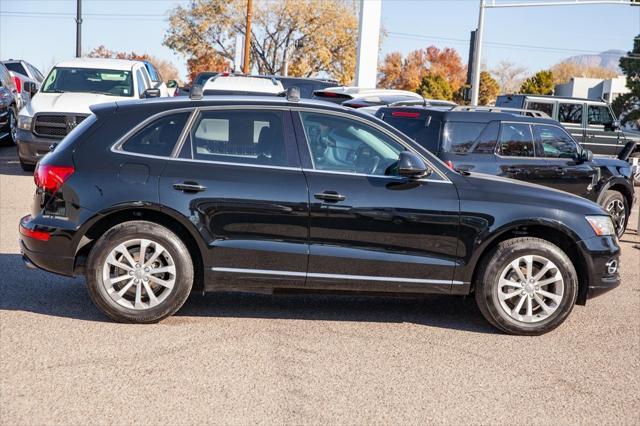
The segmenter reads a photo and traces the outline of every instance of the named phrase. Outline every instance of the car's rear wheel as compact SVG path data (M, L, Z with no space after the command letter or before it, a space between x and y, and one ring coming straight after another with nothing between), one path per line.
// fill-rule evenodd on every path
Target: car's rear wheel
M133 221L116 225L105 233L96 243L90 253L87 263L87 282L90 295L96 306L108 316L116 321L131 323L151 323L159 321L173 314L183 305L190 293L193 283L194 272L192 262L187 248L177 235L165 227L147 221Z
M552 330L562 323L573 309L577 296L577 275L573 265L565 253L557 246L545 240L529 237L524 237L503 241L482 260L478 273L475 288L476 301L484 317L493 325L506 333L520 335L540 335Z
M617 236L621 238L626 229L629 215L629 208L626 200L620 192L613 190L607 190L601 204L602 206L610 215L616 230Z

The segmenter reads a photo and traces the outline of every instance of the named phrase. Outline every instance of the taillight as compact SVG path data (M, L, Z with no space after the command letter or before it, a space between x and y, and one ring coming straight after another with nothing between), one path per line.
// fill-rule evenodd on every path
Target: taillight
M445 163L451 170L455 170L454 167L454 165L452 161L451 160L447 160Z
M34 180L37 187L52 193L56 193L64 183L75 171L73 166L65 166L43 165L38 164L34 176Z
M14 76L13 78L16 88L17 92L20 93L21 93L21 81L18 77Z
M27 228L21 224L20 223L19 231L22 235L38 240L43 241L47 241L51 238L49 233L44 231L32 230Z
M420 114L419 112L396 111L395 111L393 112L392 113L392 117L396 117L413 118L419 118Z

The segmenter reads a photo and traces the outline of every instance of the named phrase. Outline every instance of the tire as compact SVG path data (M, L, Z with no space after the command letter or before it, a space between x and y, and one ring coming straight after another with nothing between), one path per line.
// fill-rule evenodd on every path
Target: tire
M574 266L567 256L560 248L545 240L531 237L523 237L503 241L483 258L476 275L475 290L476 302L481 312L488 322L505 333L516 335L540 335L555 329L567 318L576 302L578 286L577 276ZM535 282L528 281L544 268L545 260L550 268ZM524 287L515 269L513 264L517 264L526 281ZM531 259L532 273L527 273L527 259ZM537 299L541 299L547 309L543 309ZM528 313L529 300L533 308ZM538 291L552 295L552 299ZM503 285L506 280L514 285ZM501 300L501 293L505 300Z
M23 163L21 159L20 161L20 165L22 170L26 172L33 172L35 169L35 165Z
M601 201L601 206L610 214L616 229L616 233L619 238L624 234L627 225L630 213L628 204L624 196L620 192L613 190L607 190L604 195Z
M96 243L88 256L86 277L89 294L95 305L110 318L118 322L129 323L155 323L173 314L184 304L192 289L194 277L194 268L189 251L177 235L168 229L155 223L143 221L131 221L119 224L108 230ZM140 254L145 241L145 262L140 262ZM147 265L150 272L144 272ZM162 271L154 274L153 270ZM128 252L129 258L124 252ZM153 301L149 289L153 295Z
M9 111L9 124L8 122L9 128L9 140L11 144L16 145L17 141L17 115L15 107L11 107Z

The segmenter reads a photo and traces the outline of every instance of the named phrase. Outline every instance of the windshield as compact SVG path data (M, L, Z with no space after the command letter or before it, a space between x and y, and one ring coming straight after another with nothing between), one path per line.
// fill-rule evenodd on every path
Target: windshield
M80 92L85 93L95 93L113 96L123 96L128 97L133 96L133 85L131 71L126 71L102 69L67 68L57 67L52 69L44 83L41 92L48 93Z

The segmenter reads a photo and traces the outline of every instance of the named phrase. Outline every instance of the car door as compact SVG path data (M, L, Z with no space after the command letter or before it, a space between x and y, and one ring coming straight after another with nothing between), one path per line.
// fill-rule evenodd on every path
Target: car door
M547 162L544 158L536 156L535 147L530 124L522 122L502 122L496 148L496 174L499 176L545 185L552 179L550 171L547 167Z
M584 118L584 104L580 102L572 102L560 101L557 106L557 119L576 141L581 144L585 144L585 133L583 116ZM591 149L587 144L586 148Z
M558 126L547 124L532 124L533 132L536 145L536 155L545 159L547 163L547 173L550 177L548 186L587 198L593 195L590 190L597 169L591 163L582 160L580 154L582 150L566 131Z
M620 131L614 128L614 119L607 105L588 104L587 109L586 147L596 153L610 155L617 155L627 141L620 136Z
M302 110L297 117L296 132L309 190L310 215L309 230L310 251L307 281L307 287L359 291L427 292L451 292L451 285L461 285L465 283L452 281L458 258L459 201L454 185L437 169L427 178L413 181L394 175L392 170L400 152L407 148L393 136L367 120L349 115L324 111Z
M305 282L308 254L308 193L306 181L301 169L291 123L290 112L286 109L250 107L218 108L201 109L194 113L190 127L183 136L183 142L176 159L168 162L160 180L160 202L185 216L199 232L208 249L204 259L206 286L213 288L248 288L265 285L268 280L280 287L302 287Z

